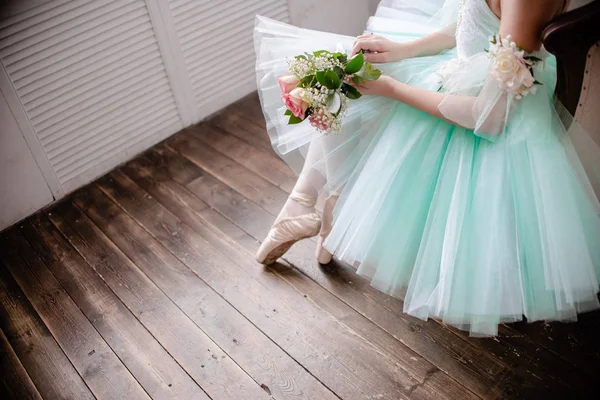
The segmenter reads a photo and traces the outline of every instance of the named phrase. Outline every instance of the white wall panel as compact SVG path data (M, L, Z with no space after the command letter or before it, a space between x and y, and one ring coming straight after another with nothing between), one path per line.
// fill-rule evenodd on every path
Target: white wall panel
M379 0L289 0L289 5L291 20L293 24L301 27L311 29L349 35L357 35L362 33L369 17L375 13ZM417 2L420 0L413 0Z
M182 128L183 124L155 32L145 0L76 0L68 2L56 0L35 5L8 17L0 22L0 61L16 94L48 163L61 188L62 193L67 193L101 175L151 145Z
M53 200L52 194L20 130L17 122L10 109L1 91L0 94L0 120L1 124L0 145L0 229L9 226L49 203Z
M256 14L310 28L349 34L359 33L377 5L375 0L34 0L11 1L0 9L0 87L14 121L13 131L22 134L19 151L24 151L22 160L33 157L38 172L28 175L2 176L1 186L10 186L10 179L17 179L23 194L33 200L19 210L19 201L11 201L10 210L3 209L0 228L13 221L89 182L185 126L201 120L255 90L253 28ZM0 162L19 164L2 153ZM5 135L6 127L0 125L0 134Z
M256 89L254 73L255 63L253 40L254 15L259 14L285 22L289 22L289 9L287 0L224 0L219 2L198 0L169 0L170 15L180 46L182 58L186 68L188 81L194 100L193 120L198 121L219 110L224 106L241 98Z

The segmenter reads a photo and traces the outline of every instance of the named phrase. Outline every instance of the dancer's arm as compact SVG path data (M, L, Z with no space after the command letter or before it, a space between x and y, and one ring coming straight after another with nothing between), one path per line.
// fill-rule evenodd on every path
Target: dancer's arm
M454 33L457 24L453 24L445 28L423 37L409 42L398 43L377 35L369 34L365 34L357 37L351 55L355 54L362 50L365 52L365 60L369 62L378 63L395 62L406 58L419 57L439 54L441 51L454 48L456 44Z
M475 129L477 115L470 115L479 97L452 95L445 94L411 86L383 75L378 81L365 82L359 89L364 94L379 95L395 99L451 123L470 129ZM537 50L541 47L541 32L546 24L556 13L557 7L562 8L562 0L543 0L543 6L529 7L529 3L516 0L502 0L502 10L503 16L500 28L500 35L504 37L511 35L513 40L529 52ZM498 109L494 109L484 121L478 121L480 130L490 134L496 134L502 132L503 122L498 120L506 115L506 102L498 102ZM446 99L449 106L445 106L444 112L440 111L440 106ZM457 115L456 119L447 117ZM489 84L496 84L492 79Z

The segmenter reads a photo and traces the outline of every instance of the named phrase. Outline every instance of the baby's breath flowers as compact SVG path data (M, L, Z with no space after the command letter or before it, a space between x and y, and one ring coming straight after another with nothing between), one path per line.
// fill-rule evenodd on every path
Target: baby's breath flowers
M323 50L312 53L306 53L287 60L289 73L277 78L282 92L282 101L287 108L285 115L289 117L288 124L297 124L308 118L311 125L318 131L324 134L339 133L342 126L342 119L347 109L348 100L361 98L361 94L352 84L358 85L365 81L371 81L380 78L381 72L365 61L362 51L349 60L346 54Z

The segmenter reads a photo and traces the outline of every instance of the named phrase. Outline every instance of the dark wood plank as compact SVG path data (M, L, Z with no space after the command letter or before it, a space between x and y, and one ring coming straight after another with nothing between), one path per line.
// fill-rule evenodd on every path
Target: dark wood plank
M531 342L520 345L517 340L497 347L492 341L486 348L476 345L476 340L466 337L456 330L443 328L435 321L428 321L429 326L425 326L439 342L441 347L450 347L444 352L451 357L449 362L481 365L477 368L467 365L479 374L488 372L490 376L492 391L503 391L509 393L527 393L540 390L545 387L547 391L565 390L564 379L553 379L542 381L533 371L538 370L543 364L535 362L533 358L527 360L528 368L520 368L515 376L510 370L514 365L514 360L505 363L501 356L515 354L523 347L531 347ZM262 210L253 214L257 207L245 206L243 221L236 221L237 213L230 213L231 209L228 204L244 204L242 197L231 192L227 192L229 199L223 199L223 190L218 190L218 184L212 181L205 175L188 185L189 189L247 231L257 238L263 237L269 228L264 228L264 218L268 218ZM388 318L377 318L384 313L366 311L356 300L361 298L347 295L346 282L355 280L363 285L361 292L367 292L383 306L390 298L370 287L367 281L356 276L351 269L347 273L354 276L341 284L336 295L360 310L363 315L372 320L378 319L380 324L397 337L401 337L406 342L405 334L399 335L386 321L396 321ZM285 257L295 266L330 290L331 280L312 260L312 244L308 242L300 242ZM557 358L548 364L549 368L544 368L551 378L557 376L566 364ZM412 344L424 352L432 346L419 345L419 342L424 343L422 337ZM402 307L401 302L396 310L387 312L397 313L396 319L408 319L401 313ZM499 364L509 368L498 376L498 369L490 366ZM495 358L494 354L488 352L489 348L496 349L501 358ZM408 331L417 330L417 336L423 329L407 326ZM424 354L431 354L438 359L439 351L430 351ZM252 225L252 221L262 221L259 227ZM451 339L450 333L455 333L459 338ZM546 351L543 357L552 357ZM574 382L583 382L576 378ZM465 356L465 349L470 351Z
M301 356L306 357L306 351L315 351L301 348L311 342L314 348L319 342L319 350L315 357L328 353L327 363L322 360L315 367L322 371L338 358L345 361L334 368L338 375L342 373L345 365L351 365L357 376L352 377L353 385L363 380L360 390L375 393L382 390L387 394L407 395L407 387L416 397L434 388L424 379L434 374L430 364L420 362L416 354L404 350L404 361L413 356L411 373L419 373L423 382L410 384L412 379L399 369L407 368L390 360L384 363L368 355L374 350L372 344L364 342L304 298L302 294L288 289L272 293L281 283L262 272L253 276L213 251L211 257L223 260L215 270L199 267L207 263L206 256L211 250L205 247L198 249L198 244L203 242L202 238L165 209L160 211L154 198L150 199L117 173L112 173L113 182L107 183L101 180L101 187L105 190L168 248L237 308L278 343L288 346L290 330L296 331L294 351L302 350ZM316 375L339 394L340 379L329 384L330 376ZM403 347L399 342L397 348L387 350L397 356ZM230 295L238 285L246 289L235 296ZM333 342L323 335L322 331L328 332L337 339ZM272 304L276 311L262 310L265 304ZM163 234L164 230L177 232L176 236ZM287 301L281 302L281 293L286 293ZM362 359L356 359L354 353L363 353ZM453 382L445 381L446 391ZM340 389L348 388L348 379ZM305 317L297 314L300 308ZM419 365L426 367L429 366L419 372ZM349 348L355 349L351 354L347 353ZM312 370L312 363L304 366ZM294 304L293 311L287 304ZM297 353L287 349L293 356ZM287 327L282 333L281 326ZM256 271L255 263L251 268ZM260 299L258 304L251 304ZM359 393L352 393L355 398ZM306 344L301 346L304 339Z
M275 156L276 154L273 149L264 124L258 125L248 119L246 113L235 111L229 108L207 121L209 124L229 132L240 139L255 147L266 151Z
M56 279L37 256L17 229L13 229L8 231L0 247L7 266L13 276L54 337L95 396L104 399L149 399L148 395L138 383L64 290Z
M296 182L297 178L296 174L278 157L271 152L253 146L231 134L231 132L215 128L208 124L199 124L188 129L193 135L206 145L226 156L237 161L249 170L255 173L286 192L287 193L291 192Z
M68 398L73 399L94 399L94 397L82 379L51 334L8 271L4 263L4 258L0 258L0 327L43 398L52 399Z
M585 315L581 315L582 323L569 327L569 324L546 324L542 323L532 324L522 323L513 325L509 328L505 327L500 329L506 333L502 336L510 337L513 348L509 350L510 346L500 347L496 346L492 342L488 349L499 353L500 357L508 358L512 355L531 347L532 344L541 344L546 348L558 354L574 365L586 365L589 371L595 371L600 360L595 359L595 354L600 352L592 349L600 349L597 345L597 341L591 340L599 331L598 326L600 319ZM235 112L241 114L240 119L245 117L247 126L256 116L256 110L260 110L260 105L256 96L248 96L243 99L231 110L223 115L228 115ZM255 166L253 170L260 175L266 166ZM548 334L554 328L557 341ZM576 348L582 349L581 355L576 353ZM263 160L257 158L256 163L261 163ZM518 332L527 332L527 335L522 335ZM245 126L242 120L238 125ZM236 161L241 162L239 158L233 157ZM454 333L464 336L453 329ZM526 336L532 339L530 341Z
M205 144L188 132L184 134L177 134L168 141L168 146L181 153L204 170L216 176L233 189L241 193L248 199L264 208L265 210L274 215L278 214L281 208L280 204L283 204L287 198L287 193L272 184L265 179L250 171L238 163L216 151L209 149Z
M576 323L545 322L537 322L533 323L521 322L515 324L511 324L511 328L529 337L534 342L554 352L579 368L584 370L600 378L600 342L597 340L600 335L600 310L588 313L580 314Z
M88 264L71 246L52 223L45 217L39 215L24 224L22 231L27 240L67 292L128 369L153 399L170 399L174 398L197 399L208 399L208 397L125 306L94 270L96 266Z
M28 399L37 400L42 398L11 346L1 328L0 331L0 371L2 371L0 378L0 395L2 399L11 400L23 400Z
M326 388L238 312L239 304L252 304L241 293L237 293L237 288L242 286L233 275L238 271L230 266L231 262L216 251L200 237L195 237L187 241L187 227L179 221L174 221L159 207L152 205L153 199L143 200L147 195L117 171L111 175L112 179L101 179L98 183L100 188L129 212L158 240L168 248L173 248L168 244L184 242L189 246L182 251L178 252L179 260L165 250L155 252L159 261L169 264L169 270L177 272L169 275L163 267L163 276L168 283L162 284L163 290L167 293L177 297L175 301L229 356L258 382L267 387L276 398L335 398L332 392ZM150 260L132 252L127 255L138 264L150 262ZM108 207L101 198L96 197L92 200L96 206ZM214 286L214 282L225 280L226 285ZM145 207L144 203L151 203L150 207ZM246 282L245 286L250 286L252 282ZM174 232L177 239L171 239ZM147 214L147 210L151 210L152 214Z
M171 211L209 241L213 246L221 251L238 264L258 278L259 270L254 262L248 259L259 244L253 240L237 241L233 248L229 240L219 238L219 233L207 231L204 215L198 215L192 210L199 209L205 213L206 208L200 199L194 199L187 190L165 176L164 172L159 167L150 165L142 160L136 160L134 169L129 173L134 175L136 182L142 186ZM395 353L395 348L400 344L387 335L381 335L384 333L356 313L349 313L347 308L339 307L339 302L331 296L318 292L315 285L303 275L296 274L297 278L305 284L298 287L299 291L304 294L309 293L315 297L309 296L314 301L323 301L328 311L335 310L334 316L339 319L345 319L352 329L383 347L393 357ZM246 236L239 229L234 238ZM488 387L484 384L479 384L482 392L486 392ZM284 290L277 294L283 298L287 297ZM168 151L163 151L163 158L167 157ZM282 274L288 274L294 271L289 269ZM270 284L270 288L275 288L275 284ZM412 363L416 357L410 357ZM159 183L151 181L159 179ZM400 355L397 360L402 360ZM218 224L218 220L212 220ZM225 225L229 231L231 229ZM491 380L487 382L491 384Z
M260 102L259 97L257 92L254 92L241 99L239 102L239 107L234 107L233 110L241 114L248 120L252 121L266 131L266 125L264 116Z
M318 277L322 280L331 282L319 282L331 291L331 285L336 289L332 292L375 321L388 332L421 354L425 355L472 390L483 395L489 393L489 387L493 385L504 372L504 365L459 338L454 337L445 329L429 320L426 324L431 326L429 336L424 336L420 321L402 314L398 315L370 300L368 294L357 290L348 285L348 280L341 280L334 275L323 274L312 260L312 254L306 255L306 249L294 259L297 263L301 262L301 267L315 273L311 277ZM267 233L274 217L263 214L264 210L249 202L244 202L242 197L206 173L190 186L191 190L215 209L229 217L256 238ZM233 238L247 253L236 261L242 263L240 259L254 253L259 245L258 241L247 240L243 242L236 239L244 236L243 232L238 232ZM147 173L156 179L161 179L161 184L175 186L163 175L167 172L159 164L154 163ZM152 151L149 157L159 152L161 160L179 157L168 149L158 148ZM172 204L170 208L174 213L180 213L180 218L186 221L194 221L192 217L184 215L186 211L182 204ZM183 197L184 189L171 196L177 199ZM171 169L172 179L177 180L180 174ZM188 207L194 203L188 196L184 203ZM184 168L198 168L193 164L189 163ZM217 227L221 230L221 222L215 220ZM238 210L237 204L244 206L242 211ZM443 341L447 337L451 338L450 343ZM232 228L224 223L229 232ZM308 289L301 288L302 293ZM228 252L230 256L236 252ZM262 224L266 219L268 224ZM312 252L312 246L307 249ZM359 278L353 273L353 278ZM168 203L161 197L162 202ZM381 294L373 289L374 293Z
M523 341L540 345L553 352L566 360L571 364L585 369L589 374L597 376L600 372L597 367L600 363L600 347L596 339L600 330L600 312L580 314L578 323L574 324L537 322L533 324L522 322L501 328L503 336L513 338L520 337ZM270 143L265 134L264 122L258 97L255 93L247 96L230 109L224 110L221 118L236 122L221 126L229 133L241 136L254 146L261 148L270 148ZM251 134L248 126L256 127L258 124L263 133L257 131ZM509 355L521 351L517 349L510 351L504 349ZM256 166L254 171L260 174L263 168ZM522 348L528 344L520 345L515 341L516 348ZM492 351L502 353L501 349L490 349ZM248 140L250 134L252 140Z
M97 272L152 334L202 388L212 398L268 398L267 393L242 370L192 321L167 296L150 278L146 275L86 216L70 203L65 203L56 208L50 217L53 222L90 265L94 265ZM122 217L121 211L116 208L98 209L85 202L79 201L79 205L96 221L100 221L110 237L119 236L126 244L127 248L140 254L152 254L152 249L161 247L154 241L136 224L130 220ZM168 275L169 266L157 260L150 258L141 267L145 272L154 269L153 274L158 274L160 283L169 284L168 280L161 278ZM124 219L124 225L130 225L127 233L123 234L122 227L119 221ZM86 197L81 192L77 197L81 200Z

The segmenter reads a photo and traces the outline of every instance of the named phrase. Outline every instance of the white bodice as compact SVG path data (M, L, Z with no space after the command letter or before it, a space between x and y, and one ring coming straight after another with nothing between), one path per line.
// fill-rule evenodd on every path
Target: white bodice
M462 0L459 12L456 34L456 47L459 58L464 59L481 52L488 48L490 37L499 31L500 25L500 20L491 10L485 0Z

